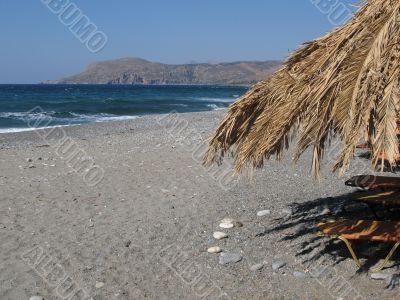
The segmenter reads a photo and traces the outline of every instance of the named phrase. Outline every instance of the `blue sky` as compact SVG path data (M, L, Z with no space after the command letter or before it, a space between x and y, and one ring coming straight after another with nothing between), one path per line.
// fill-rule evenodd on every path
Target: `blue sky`
M332 15L322 13L312 4L312 0L203 0L199 1L193 0L77 0L73 1L96 26L107 35L108 41L103 50L97 53L91 53L59 20L40 0L1 0L0 5L0 83L35 83L49 79L56 79L80 72L88 64L95 61L127 57L138 57L165 63L211 62L223 62L243 60L257 60L282 59L304 41L308 41L325 33L334 27L328 18ZM347 6L358 3L356 0L337 0Z

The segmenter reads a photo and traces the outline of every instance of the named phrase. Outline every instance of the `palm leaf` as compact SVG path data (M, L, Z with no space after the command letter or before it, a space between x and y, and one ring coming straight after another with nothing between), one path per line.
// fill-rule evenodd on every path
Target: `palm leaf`
M230 107L224 119L209 142L209 148L205 156L205 164L220 163L226 154L233 155L238 172L246 166L259 167L263 166L265 160L274 156L278 159L282 158L284 152L296 137L297 142L294 159L297 160L306 149L313 147L312 171L317 176L324 153L333 137L338 137L342 142L342 148L334 168L344 171L348 168L358 142L365 137L371 145L373 157L372 161L375 166L383 163L380 159L382 151L393 166L399 153L396 132L396 121L399 103L400 51L400 4L398 0L369 0L364 3L352 19L346 24L323 37L304 45L289 57L280 70L254 87Z

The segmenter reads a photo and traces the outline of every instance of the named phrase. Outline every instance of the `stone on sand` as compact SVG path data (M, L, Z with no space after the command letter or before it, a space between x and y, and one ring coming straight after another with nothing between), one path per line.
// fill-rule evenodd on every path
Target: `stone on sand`
M235 220L232 218L226 217L228 218L224 218L222 221L221 219L221 223L233 223Z
M224 265L230 264L233 263L237 263L241 261L242 260L242 256L240 254L236 253L222 253L220 256L219 260L219 264Z
M285 265L286 267L286 262L285 262L281 260L274 260L272 263L272 268L273 270L277 270L283 268Z
M321 216L327 215L331 214L331 210L327 207L325 207L320 213Z
M272 212L269 210L261 210L263 211L258 211L257 214L258 217L262 217L270 214Z
M373 279L376 280L386 280L392 276L390 274L378 273L373 273L369 276Z
M219 227L225 229L229 229L234 228L234 224L232 223L221 223L220 222Z
M213 254L222 252L222 249L220 247L216 246L214 247L212 247L208 248L207 252L210 253L212 253Z
M214 232L213 235L214 238L218 240L220 240L228 237L229 236L225 233L221 232Z
M261 270L264 266L264 264L263 263L260 263L256 264L250 267L251 272L252 271L256 271Z
M230 229L236 227L241 227L244 225L241 222L236 220L232 218L224 218L221 222L219 226L220 227L226 229Z
M305 272L295 271L294 270L293 275L294 277L299 278L306 278L307 276L307 274Z

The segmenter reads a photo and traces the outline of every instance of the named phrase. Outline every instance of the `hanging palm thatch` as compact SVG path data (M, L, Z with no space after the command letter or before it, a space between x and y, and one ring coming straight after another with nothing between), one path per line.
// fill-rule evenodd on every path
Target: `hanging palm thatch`
M264 81L257 84L229 108L227 114L211 140L205 158L205 164L219 163L226 154L233 154L238 172L246 165L261 167L265 160L275 156L280 159L292 140L296 137L295 162L308 147L313 147L312 169L314 174L318 173L324 153L333 137L338 137L342 142L342 148L334 168L343 171L348 168L358 142L363 139L367 140L371 147L373 165L384 164L379 157L383 151L391 165L395 164L399 151L396 133L396 121L400 92L400 0L369 0L362 4L359 10L349 22L325 36L307 44L290 56L280 70Z

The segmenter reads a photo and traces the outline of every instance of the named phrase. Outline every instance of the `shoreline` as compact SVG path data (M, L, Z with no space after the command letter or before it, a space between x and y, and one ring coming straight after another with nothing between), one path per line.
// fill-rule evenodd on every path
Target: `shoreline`
M40 135L45 135L55 129L59 128L66 132L67 135L73 138L91 138L97 135L109 135L124 132L128 132L137 129L144 131L147 129L153 129L154 127L162 129L160 125L156 123L161 119L170 115L171 114L150 114L152 115L135 116L135 118L122 120L118 120L66 125L60 125L38 128L32 128L28 130L24 130L15 132L8 132L0 133L0 147L11 147L20 145L35 144L40 144L44 142L40 139ZM199 119L204 115L208 117L221 118L225 111L225 109L219 109L217 110L198 112L187 112L172 114L175 115L180 116L184 119Z
M92 124L100 124L105 123L122 122L136 120L140 118L155 116L162 116L167 114L159 113L161 114L149 114L129 116L129 115L110 117L110 120L94 121L82 123L72 124L55 125L42 127L38 127L6 128L0 128L0 135L5 134L36 131L37 130L43 130L55 128L59 127L63 127L80 126ZM182 114L202 113L209 112L213 112L226 111L227 108L217 108L207 111L180 112L175 112L173 113Z

